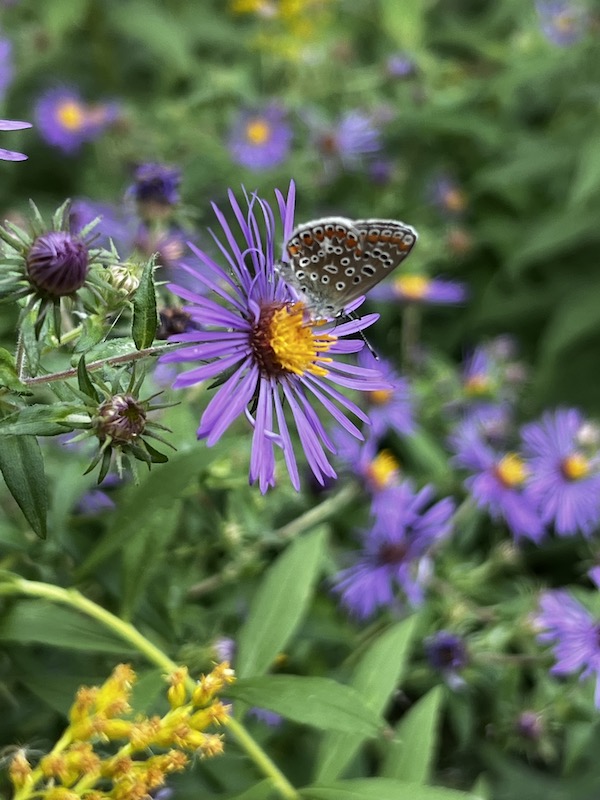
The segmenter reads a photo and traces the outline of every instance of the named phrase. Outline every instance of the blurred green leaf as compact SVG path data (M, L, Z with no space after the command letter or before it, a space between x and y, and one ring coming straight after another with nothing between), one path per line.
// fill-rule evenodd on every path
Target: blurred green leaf
M438 733L443 695L443 687L437 686L432 689L413 706L399 722L394 739L387 747L387 754L381 772L384 777L395 778L420 784L429 783L438 741Z
M417 617L413 616L388 629L375 640L359 661L350 684L377 715L382 714L391 695L401 681L408 659L416 624ZM330 733L324 737L319 748L316 773L318 780L327 782L335 779L351 761L365 739L359 734L351 734Z
M0 445L0 468L8 489L21 509L25 517L37 535L42 538L46 538L47 528L47 486L43 456L35 436L15 435L17 436L3 436Z
M132 337L138 351L151 346L156 334L158 323L156 293L154 283L154 262L151 260L146 263L141 276L139 286L133 298L133 310Z
M229 696L243 700L247 705L264 707L294 721L322 729L349 732L358 732L365 737L373 736L384 727L384 721L366 705L358 692L351 688L327 678L286 675L271 675L258 678L248 678L239 680L228 691Z
M571 188L569 199L570 204L576 206L582 206L600 193L600 131L596 130L592 134L577 152L577 165Z
M247 618L239 633L238 640L238 654L236 660L236 672L239 678L264 674L293 635L301 621L311 599L314 585L318 575L325 544L325 530L319 529L294 541L268 570L255 595Z
M29 435L38 436L50 436L68 432L72 428L67 424L59 424L60 420L64 421L70 414L81 412L81 407L66 402L55 402L51 405L35 404L22 408L0 420L0 437Z
M0 347L0 387L5 387L14 392L21 394L31 394L30 388L19 379L14 358L6 349Z
M315 786L302 789L299 794L307 800L480 800L476 795L439 787L426 787L416 784L385 778L367 778L334 782L327 786Z
M429 4L428 0L404 0L400 3L396 0L379 0L380 10L383 29L399 49L410 53L416 51L422 46L424 31L424 19Z

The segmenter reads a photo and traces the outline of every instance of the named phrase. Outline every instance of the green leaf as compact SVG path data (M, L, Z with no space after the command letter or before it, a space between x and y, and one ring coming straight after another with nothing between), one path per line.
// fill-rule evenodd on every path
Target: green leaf
M47 488L43 457L36 436L22 435L17 436L3 436L0 446L0 469L6 483L7 487L34 531L40 538L45 538L47 531Z
M393 39L399 49L409 52L413 52L421 46L423 41L425 14L429 4L424 0L404 0L400 3L396 0L380 0L380 10L383 29L388 37Z
M44 600L23 600L10 607L0 620L0 641L10 641L29 644L36 643L76 650L102 652L122 655L132 652L131 646L120 640L95 621L71 608L65 608Z
M88 353L90 349L102 342L107 333L105 322L103 316L97 315L91 315L82 322L82 332L74 347L74 353Z
M151 259L146 264L142 273L139 286L133 298L133 308L132 337L139 351L152 345L157 331L158 321L156 295L153 276L154 265Z
M309 725L325 730L352 732L359 731L363 737L375 736L385 725L384 720L367 706L360 694L350 687L327 678L286 675L271 675L258 678L241 679L228 690L228 696L239 699L251 706L260 706L276 712L299 723Z
M16 369L15 360L11 353L5 349L0 347L0 387L5 387L16 393L23 394L33 394L28 386L20 380Z
M197 480L198 472L205 464L209 456L206 448L196 447L189 452L176 454L169 462L148 473L144 481L138 485L129 487L114 517L111 529L92 551L77 573L80 578L92 573L104 561L118 551L122 550L124 541L130 547L134 547L133 541L138 537L143 541L154 526L154 519L156 515L173 508L175 501L184 494L190 483Z
M227 800L272 800L276 795L274 788L274 783L272 779L268 778L255 785L246 791L236 795L227 797Z
M600 150L599 137L600 131L594 130L582 147L577 151L578 161L569 198L570 204L580 206L586 203L600 191Z
M428 783L435 754L443 693L442 686L437 686L432 689L411 708L401 720L397 728L396 738L390 743L381 773L383 777L396 778L422 784Z
M86 351L86 360L88 364L96 361L129 354L133 355L137 352L133 340L128 337L121 337L102 342ZM76 356L70 361L73 366L77 365L79 358Z
M390 628L377 638L361 658L350 684L377 715L382 714L390 696L401 681L407 662L417 619L415 615ZM331 781L338 777L354 756L365 739L361 734L351 734L329 733L322 740L317 759L317 780L322 781Z
M59 425L59 420L65 420L70 414L81 413L81 407L68 403L56 402L52 404L36 404L24 407L0 420L0 437L25 435L42 436L51 436L67 432L73 428L67 423Z
M314 585L318 575L325 543L325 530L319 529L309 534L296 539L268 570L253 599L248 616L240 631L238 639L238 655L236 661L236 672L239 677L263 675L294 634L303 617L312 595Z
M93 400L97 402L99 401L99 396L88 374L86 366L85 355L82 355L78 363L77 370L77 374L79 389Z
M300 796L309 800L480 800L475 795L441 787L427 787L416 784L385 778L365 778L352 780L339 781L326 786L313 786L300 790Z

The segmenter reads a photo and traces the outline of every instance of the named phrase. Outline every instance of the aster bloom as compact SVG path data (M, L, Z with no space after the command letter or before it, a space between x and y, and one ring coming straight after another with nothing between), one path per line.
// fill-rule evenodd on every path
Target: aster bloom
M580 40L583 36L587 20L587 15L585 11L580 5L564 0L539 0L536 5L541 30L548 40L559 46L569 46Z
M465 468L472 473L465 481L465 485L478 506L486 510L494 520L503 519L515 538L527 537L538 544L545 535L545 526L536 507L529 496L524 490L525 482L528 476L528 469L522 457L518 453L509 451L498 451L485 440L485 420L476 414L459 425L451 440L451 444L456 454L453 461L457 466ZM492 411L487 415L487 421L491 422Z
M0 38L0 98L4 97L8 88L13 80L14 70L12 59L12 44L10 40L5 38Z
M177 168L158 163L144 163L136 168L134 176L134 182L126 193L134 198L141 214L145 218L155 219L169 213L172 207L178 204L180 200L179 188L181 181L181 171Z
M403 53L395 53L388 58L386 64L386 72L388 76L392 78L403 79L411 76L415 74L416 69L414 61L405 54Z
M31 123L20 121L4 120L0 120L0 131L6 131L21 130L31 128ZM0 160L15 161L20 161L25 160L28 158L25 154L0 148Z
M430 202L444 213L453 216L459 215L464 212L467 206L467 198L465 192L457 181L445 175L440 175L431 182L429 189Z
M284 162L289 153L292 137L292 130L286 119L284 110L275 103L263 109L242 111L235 123L229 137L228 147L234 161L249 169L260 170L276 166Z
M294 298L292 291L276 272L275 217L268 203L255 195L248 199L248 210L245 215L231 191L229 199L244 240L240 247L222 212L213 205L227 244L214 237L227 265L224 269L206 253L191 245L192 250L207 270L203 273L185 264L181 268L194 277L201 290L210 289L216 300L173 283L169 289L190 303L184 309L204 330L192 331L170 338L188 345L162 357L164 363L194 362L198 365L176 377L174 388L185 388L220 375L222 384L203 413L197 435L212 447L236 418L243 414L253 428L250 482L258 481L262 493L275 483L275 445L281 449L294 488L299 489L299 474L289 426L283 407L287 405L308 463L320 485L336 474L325 453L334 447L312 404L316 402L341 426L361 440L363 436L347 415L348 411L364 423L368 417L336 387L372 392L387 386L378 372L345 363L337 357L361 350L364 342L346 338L376 321L377 314L335 325L311 318L309 307ZM287 198L276 192L285 242L293 229L295 186L291 183Z
M408 381L397 374L391 363L385 359L376 359L365 347L359 355L358 363L365 368L378 369L389 385L389 389L370 392L368 396L369 402L369 416L371 424L371 436L382 439L391 429L402 436L409 435L414 432L415 427L413 417L412 401Z
M564 590L546 591L540 596L539 611L535 618L536 625L543 631L537 636L539 643L552 643L555 662L550 671L552 675L565 676L581 671L580 679L583 680L594 674L596 675L595 702L596 708L600 708L600 622L579 602Z
M449 305L462 303L467 299L468 293L465 285L461 282L445 280L437 278L429 278L423 275L414 273L405 273L391 280L378 285L370 292L370 296L378 300L392 300L404 303L414 303L434 305Z
M346 472L358 479L363 489L374 495L398 484L400 479L400 468L397 460L391 451L379 448L377 439L371 435L362 443L344 429L336 429L333 435L333 439L337 453L337 458Z
M433 487L427 486L415 493L409 480L375 496L372 506L375 518L373 527L362 536L362 548L355 564L336 575L334 591L340 595L342 605L360 619L368 619L380 608L395 608L401 606L399 594L413 607L423 602L423 589L431 568L429 555L432 548L450 534L455 505L452 499L446 498L431 505L434 494Z
M573 535L580 532L588 536L596 530L600 522L600 471L598 438L590 424L577 409L559 409L554 412L546 412L540 421L528 424L522 428L523 451L527 460L529 473L526 489L528 496L546 523L553 524L557 533L562 536Z
M84 142L97 138L109 124L114 121L118 113L116 103L91 106L86 104L77 90L69 87L58 87L46 91L38 100L36 106L36 118L39 131L46 142L68 154L76 152Z
M425 655L431 667L440 673L449 686L454 689L460 689L465 685L465 681L460 677L459 673L468 663L467 649L463 638L446 630L441 630L426 638L424 644Z
M365 157L371 157L378 153L381 149L380 133L372 116L359 110L351 110L342 116L334 126L325 126L321 120L308 118L309 125L315 130L315 145L324 158L326 166L330 169L338 164L347 169L354 169L360 167Z

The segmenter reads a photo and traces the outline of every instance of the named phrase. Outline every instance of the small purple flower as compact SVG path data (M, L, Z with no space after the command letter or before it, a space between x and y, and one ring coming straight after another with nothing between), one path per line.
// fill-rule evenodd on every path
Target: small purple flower
M554 412L546 412L540 421L528 424L522 428L523 448L530 474L527 482L526 493L546 524L554 524L556 532L563 537L580 532L587 536L595 531L600 521L600 480L597 443L588 444L586 433L591 427L577 409L560 409Z
M257 720L270 727L279 727L283 721L283 717L277 713L261 707L253 707L248 710L248 716L252 716Z
M42 136L47 143L60 149L67 154L75 153L84 142L97 138L109 124L115 120L118 114L118 108L114 103L90 106L85 103L76 89L68 87L58 87L46 91L38 100L36 106L36 116L38 128Z
M362 548L355 564L336 575L334 590L341 596L341 603L358 619L368 619L380 608L396 608L401 605L398 596L399 591L411 606L416 606L423 602L423 588L431 568L429 554L433 546L450 534L455 506L452 499L446 498L432 505L434 490L429 485L415 493L410 482L406 481L377 495L373 500L374 524L362 537Z
M377 360L365 347L359 355L358 362L362 367L379 370L389 385L389 389L372 392L368 393L369 405L369 416L371 423L370 433L374 438L382 439L391 429L402 436L407 436L414 432L415 427L413 417L412 400L408 381L398 375L390 362L384 359Z
M346 169L358 168L365 157L369 157L379 152L381 148L380 133L371 116L359 110L352 110L343 115L336 125L327 129L320 125L321 130L316 130L316 145L327 163L338 161Z
M424 649L427 660L433 669L439 672L449 686L456 691L465 686L465 681L458 673L468 664L468 654L464 638L445 630L441 630L426 638L424 642Z
M155 218L157 212L168 211L180 201L179 187L181 182L181 171L177 168L159 163L145 163L137 167L134 176L134 182L127 193L135 199L143 216Z
M84 285L87 276L89 265L89 253L86 244L78 237L64 231L51 231L36 237L28 252L26 264L28 276L31 283L39 292L51 297L59 297L71 295Z
M528 474L527 467L521 456L514 452L497 452L485 439L485 428L480 417L474 415L459 425L451 440L451 445L456 453L453 460L455 464L474 473L466 479L465 484L478 506L487 510L493 520L503 519L515 538L527 537L537 543L544 537L545 527L539 513L524 489L524 485Z
M388 76L392 78L401 79L407 78L413 76L416 70L415 64L413 60L403 53L395 53L388 58L386 64L386 71Z
M31 123L19 121L5 120L0 120L0 131L10 131L26 129L32 127ZM0 160L15 161L20 161L25 160L28 158L25 154L0 148Z
M434 305L441 305L460 304L464 302L468 295L467 289L463 283L435 278L428 278L422 275L411 273L407 273L377 286L369 293L371 298L384 301L392 300L407 303L414 303Z
M333 440L336 448L338 460L343 464L345 471L358 479L363 489L374 495L398 484L400 479L400 473L398 461L390 451L379 449L377 439L373 436L369 436L365 442L361 442L341 427L333 433Z
M445 175L440 175L431 182L429 189L430 202L445 214L452 216L460 215L464 212L467 206L467 198L465 192L457 182L451 178Z
M236 121L230 134L228 146L233 159L236 163L253 170L261 170L276 166L284 162L289 153L292 137L292 130L286 119L284 110L278 105L273 104L263 109L255 110L246 110L241 113Z
M0 38L0 99L4 97L8 88L12 82L14 74L14 69L12 59L12 42L8 39L4 38Z
M345 338L376 321L377 314L335 325L311 318L307 305L294 299L288 285L278 277L275 267L279 254L275 255L275 216L269 205L255 194L248 199L248 209L245 214L230 191L230 203L244 240L241 247L221 210L213 206L227 244L214 237L227 267L223 268L205 252L190 246L205 268L204 274L183 263L180 268L191 275L202 289L210 289L215 300L173 283L169 289L190 303L183 308L201 328L171 338L189 345L163 356L163 363L193 362L197 365L176 377L174 388L186 388L223 374L224 380L202 415L197 435L212 447L239 416L245 417L253 431L249 481L258 481L262 493L275 483L275 446L281 449L294 488L299 489L299 473L284 405L288 407L309 465L319 483L336 475L325 453L335 449L313 405L323 408L337 423L359 439L364 437L347 416L347 411L365 423L369 418L338 390L337 386L368 392L386 387L379 373L340 361L337 357L362 350L361 340ZM276 191L285 242L293 229L294 187L291 183L287 199Z
M526 710L521 713L516 721L515 726L516 733L523 738L532 741L538 741L541 737L544 729L543 720L541 714L531 710Z
M69 227L72 234L79 234L88 225L99 218L97 225L93 229L93 236L100 246L108 248L112 239L122 256L129 256L132 248L133 235L131 228L131 221L126 218L120 208L112 204L101 203L84 198L77 198L72 202L69 213ZM126 246L122 247L125 242Z
M116 505L113 499L105 492L100 489L90 489L82 495L76 504L74 509L76 513L81 515L90 516L116 509Z
M565 47L574 44L583 37L587 20L587 14L581 6L567 0L537 0L536 7L542 32L548 40L557 45Z
M564 590L546 591L540 596L539 613L535 616L536 623L542 630L537 639L542 643L551 643L556 662L550 671L554 675L565 676L581 671L580 680L596 674L595 705L600 710L600 621L594 618L588 610Z

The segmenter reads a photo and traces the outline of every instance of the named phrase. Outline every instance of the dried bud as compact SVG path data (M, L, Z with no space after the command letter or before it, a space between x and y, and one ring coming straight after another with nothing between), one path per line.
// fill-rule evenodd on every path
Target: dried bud
M78 290L84 283L87 277L89 262L89 255L87 247L81 239L65 231L51 231L36 237L27 255L27 269L30 282L41 292L52 297L60 297L72 294Z
M146 425L146 412L142 404L130 395L115 395L99 405L96 423L97 436L102 440L109 437L115 442L125 444L130 443L143 433Z

